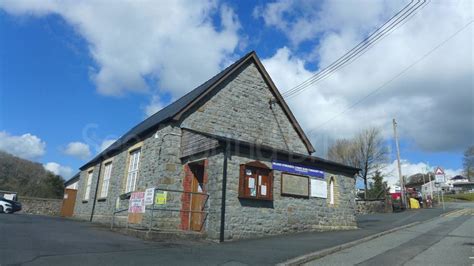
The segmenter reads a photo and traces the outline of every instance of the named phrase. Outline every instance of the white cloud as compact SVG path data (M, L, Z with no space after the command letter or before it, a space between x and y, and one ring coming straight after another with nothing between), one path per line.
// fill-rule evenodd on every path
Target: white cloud
M43 165L43 167L47 170L57 175L59 175L63 177L63 178L67 180L68 179L72 176L74 172L73 169L67 166L63 166L55 162L49 162Z
M430 1L429 5L413 18L371 49L356 61L295 97L288 99L288 103L314 142L319 155L325 156L325 151L332 138L350 137L361 129L370 126L382 127L387 138L392 137L391 119L397 118L400 138L411 140L419 148L425 151L460 151L473 144L474 126L474 85L472 76L474 72L472 24L466 29L390 84L350 110L348 108L392 78L444 40L472 20L472 1ZM404 3L384 2L374 2L326 1L320 6L309 8L310 2L298 1L289 4L285 1L281 1L280 9L272 11L270 4L260 9L261 14L272 13L265 18L266 24L282 30L294 44L291 48L283 47L272 56L262 60L281 92L297 85L316 72L308 70L307 64L317 62L319 68L326 66L360 41L372 30L401 8ZM316 28L317 33L306 33L304 38L291 35L296 24ZM303 52L299 45L304 40L314 47L310 52ZM308 30L298 26L302 33Z
M86 144L81 142L70 142L66 147L63 152L68 155L84 160L89 158L91 156L91 152L89 147L90 146Z
M149 92L150 85L161 93L167 92L174 96L180 96L219 71L223 65L228 63L234 51L238 45L240 24L232 9L215 1L169 1L165 2L147 1L116 1L112 3L108 1L42 1L40 5L34 1L14 1L1 1L0 6L9 13L20 16L34 16L38 17L53 14L59 15L77 31L88 42L90 54L97 64L98 69L93 69L91 77L96 84L99 93L106 95L122 95L127 92Z
M45 153L46 143L36 136L29 133L24 134L20 136L11 135L5 131L0 131L0 150L3 150L9 153L25 159L36 159L40 157Z
M103 141L100 146L100 150L98 151L99 153L103 151L111 145L117 140L115 139L107 139Z
M154 94L156 95L153 95L149 104L144 108L145 114L148 117L154 114L166 106L162 103L161 98L158 94Z
M433 166L430 166L423 162L412 163L407 160L402 160L401 165L402 175L408 177L415 174L420 173L427 173L427 171L431 172L435 171L434 170ZM395 159L392 163L388 164L382 171L384 175L384 181L387 181L388 185L392 185L396 184L399 180L397 161ZM462 173L462 169L448 169L444 169L447 178L453 177Z

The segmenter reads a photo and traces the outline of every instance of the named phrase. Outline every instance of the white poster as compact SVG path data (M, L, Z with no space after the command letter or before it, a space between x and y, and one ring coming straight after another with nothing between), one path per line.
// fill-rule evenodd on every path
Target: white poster
M8 200L13 200L15 196L15 194L4 194L4 196L3 197Z
M248 181L248 187L252 189L255 188L255 178L249 178Z
M262 185L261 188L261 194L262 196L266 196L267 194L267 189L266 185Z
M145 192L145 200L144 198L145 205L152 205L153 203L154 198L154 194L155 188L147 188Z
M311 197L327 198L327 182L324 180L312 179L310 180L311 188Z

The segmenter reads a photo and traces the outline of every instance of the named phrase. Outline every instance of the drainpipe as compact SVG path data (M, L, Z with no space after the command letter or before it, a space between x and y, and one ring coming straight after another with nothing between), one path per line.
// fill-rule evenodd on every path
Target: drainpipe
M93 204L90 218L90 222L92 222L95 209L96 202L97 198L98 190L100 179L101 172L102 162L100 162L98 174L98 177L95 192Z
M224 242L225 222L225 218L226 198L226 194L227 174L227 166L228 154L229 146L227 142L224 147L224 153L223 170L222 191L221 213L220 230L220 242Z

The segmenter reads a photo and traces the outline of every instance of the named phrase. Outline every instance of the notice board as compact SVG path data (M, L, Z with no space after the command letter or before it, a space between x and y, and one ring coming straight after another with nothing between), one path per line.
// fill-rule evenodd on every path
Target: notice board
M309 180L308 176L295 175L286 173L282 173L281 180L281 194L290 196L309 197Z

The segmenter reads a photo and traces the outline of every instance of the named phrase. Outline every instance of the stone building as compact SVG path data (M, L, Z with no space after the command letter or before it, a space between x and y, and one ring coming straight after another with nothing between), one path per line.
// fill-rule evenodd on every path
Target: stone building
M137 125L104 151L82 167L74 214L78 218L98 222L111 223L113 210L127 209L131 191L142 191L152 187L157 188L156 193L165 198L151 215L150 209L146 210L140 223L145 227L149 224L155 229L166 230L196 231L210 239L237 239L299 231L341 229L355 228L355 175L358 169L312 156L314 149L255 53L251 52L206 82ZM131 219L125 210L114 217L115 222L122 225Z

